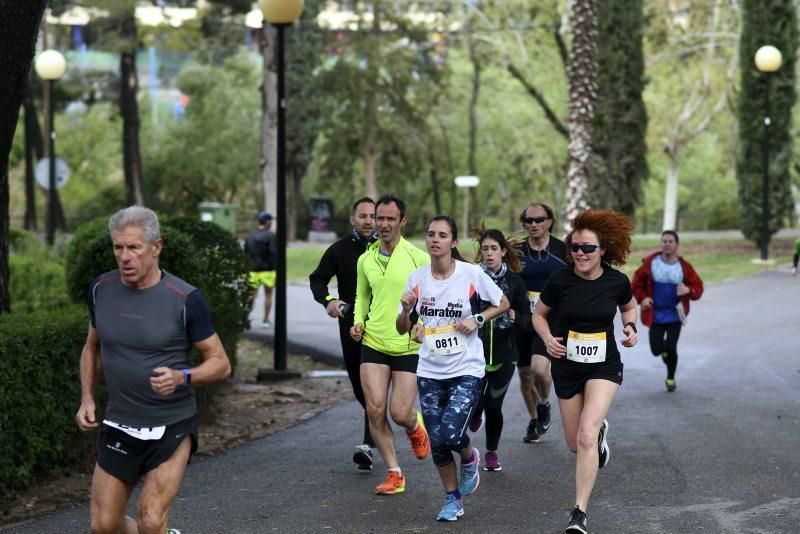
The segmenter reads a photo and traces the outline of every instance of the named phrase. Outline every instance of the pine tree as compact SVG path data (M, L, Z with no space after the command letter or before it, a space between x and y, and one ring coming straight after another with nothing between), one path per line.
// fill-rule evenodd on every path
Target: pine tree
M738 105L738 113L740 148L736 168L740 201L739 210L740 227L745 237L759 244L765 239L768 245L772 235L779 230L793 208L790 187L790 166L792 158L791 114L796 98L794 68L798 43L798 32L795 8L791 0L744 0L740 53L741 86ZM762 235L764 168L764 122L767 97L766 90L771 84L769 117L770 117L768 154L769 162L768 166L770 182L768 197L770 215L767 236ZM782 52L783 66L776 72L769 74L759 72L753 62L757 49L768 43Z
M642 45L643 8L641 0L600 0L597 9L597 78L598 94L591 126L592 152L590 163L592 179L589 183L589 202L593 207L614 209L633 215L642 197L642 182L649 176L645 139L648 117L642 97L644 86L644 61Z

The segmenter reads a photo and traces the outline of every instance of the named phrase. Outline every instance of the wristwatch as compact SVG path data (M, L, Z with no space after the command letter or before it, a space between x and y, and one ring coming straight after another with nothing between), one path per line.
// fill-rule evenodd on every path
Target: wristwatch
M630 326L636 334L638 331L635 323L633 322L628 322L624 324L623 327L628 326Z
M182 370L183 376L183 386L187 386L191 385L191 376L192 374L190 369L186 368Z
M478 327L482 327L484 325L485 321L485 320L482 314L476 314L472 317L476 320Z

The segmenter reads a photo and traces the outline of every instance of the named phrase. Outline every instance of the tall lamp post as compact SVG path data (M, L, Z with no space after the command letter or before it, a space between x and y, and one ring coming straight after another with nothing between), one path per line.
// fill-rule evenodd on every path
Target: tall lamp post
M769 131L771 126L770 107L771 74L778 70L782 64L782 53L775 47L768 44L759 48L756 52L754 60L758 70L765 74L766 85L765 90L765 104L763 124L764 124L762 149L763 155L763 181L762 204L762 228L760 244L760 259L764 261L768 260L768 246L770 238L769 227L770 214L769 195L770 182L769 171L769 153L770 135Z
M49 148L48 152L49 162L49 170L48 211L46 235L48 244L52 245L54 240L56 221L57 196L56 183L56 165L54 115L54 108L52 96L53 92L53 83L62 77L66 69L66 60L60 52L51 49L43 52L36 58L35 69L37 73L48 85L48 92L50 96L49 109Z
M479 176L457 176L454 181L456 186L463 189L462 227L461 231L463 236L469 235L469 194L468 189L479 185L480 181Z
M275 371L287 371L287 302L286 269L287 225L285 155L285 101L284 58L284 29L299 19L304 7L304 0L259 0L259 6L265 21L273 25L277 29L276 44L277 92L278 105L277 122L277 175L276 179L277 221L277 253L275 303L274 364Z

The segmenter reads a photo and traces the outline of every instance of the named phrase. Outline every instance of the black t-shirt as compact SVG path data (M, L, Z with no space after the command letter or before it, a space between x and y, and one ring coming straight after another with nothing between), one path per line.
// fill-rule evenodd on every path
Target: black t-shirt
M548 280L540 296L540 300L552 309L548 315L552 336L564 338L562 342L566 344L569 330L587 334L606 332L606 362L619 360L620 356L614 335L614 326L613 321L619 306L628 303L633 296L630 281L626 275L604 264L601 276L594 280L587 280L575 274L571 266L553 273ZM564 359L553 360L579 365L588 365Z

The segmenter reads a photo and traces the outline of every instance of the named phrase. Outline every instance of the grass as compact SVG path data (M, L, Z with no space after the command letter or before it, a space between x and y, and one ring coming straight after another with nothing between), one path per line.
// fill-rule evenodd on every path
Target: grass
M770 258L776 261L773 265L752 264L751 260L759 256L758 250L751 242L741 238L719 237L721 238L687 238L681 240L679 253L693 265L704 282L709 283L750 275L767 270L782 268L791 262L793 239L773 239L770 250ZM292 247L287 250L287 280L308 282L308 276L317 266L328 245L305 245L297 247ZM659 243L659 237L635 237L628 265L621 270L630 276L640 264L642 258L650 252L657 250ZM472 248L468 245L459 247L465 258L472 259ZM424 249L424 241L411 239L415 245Z

